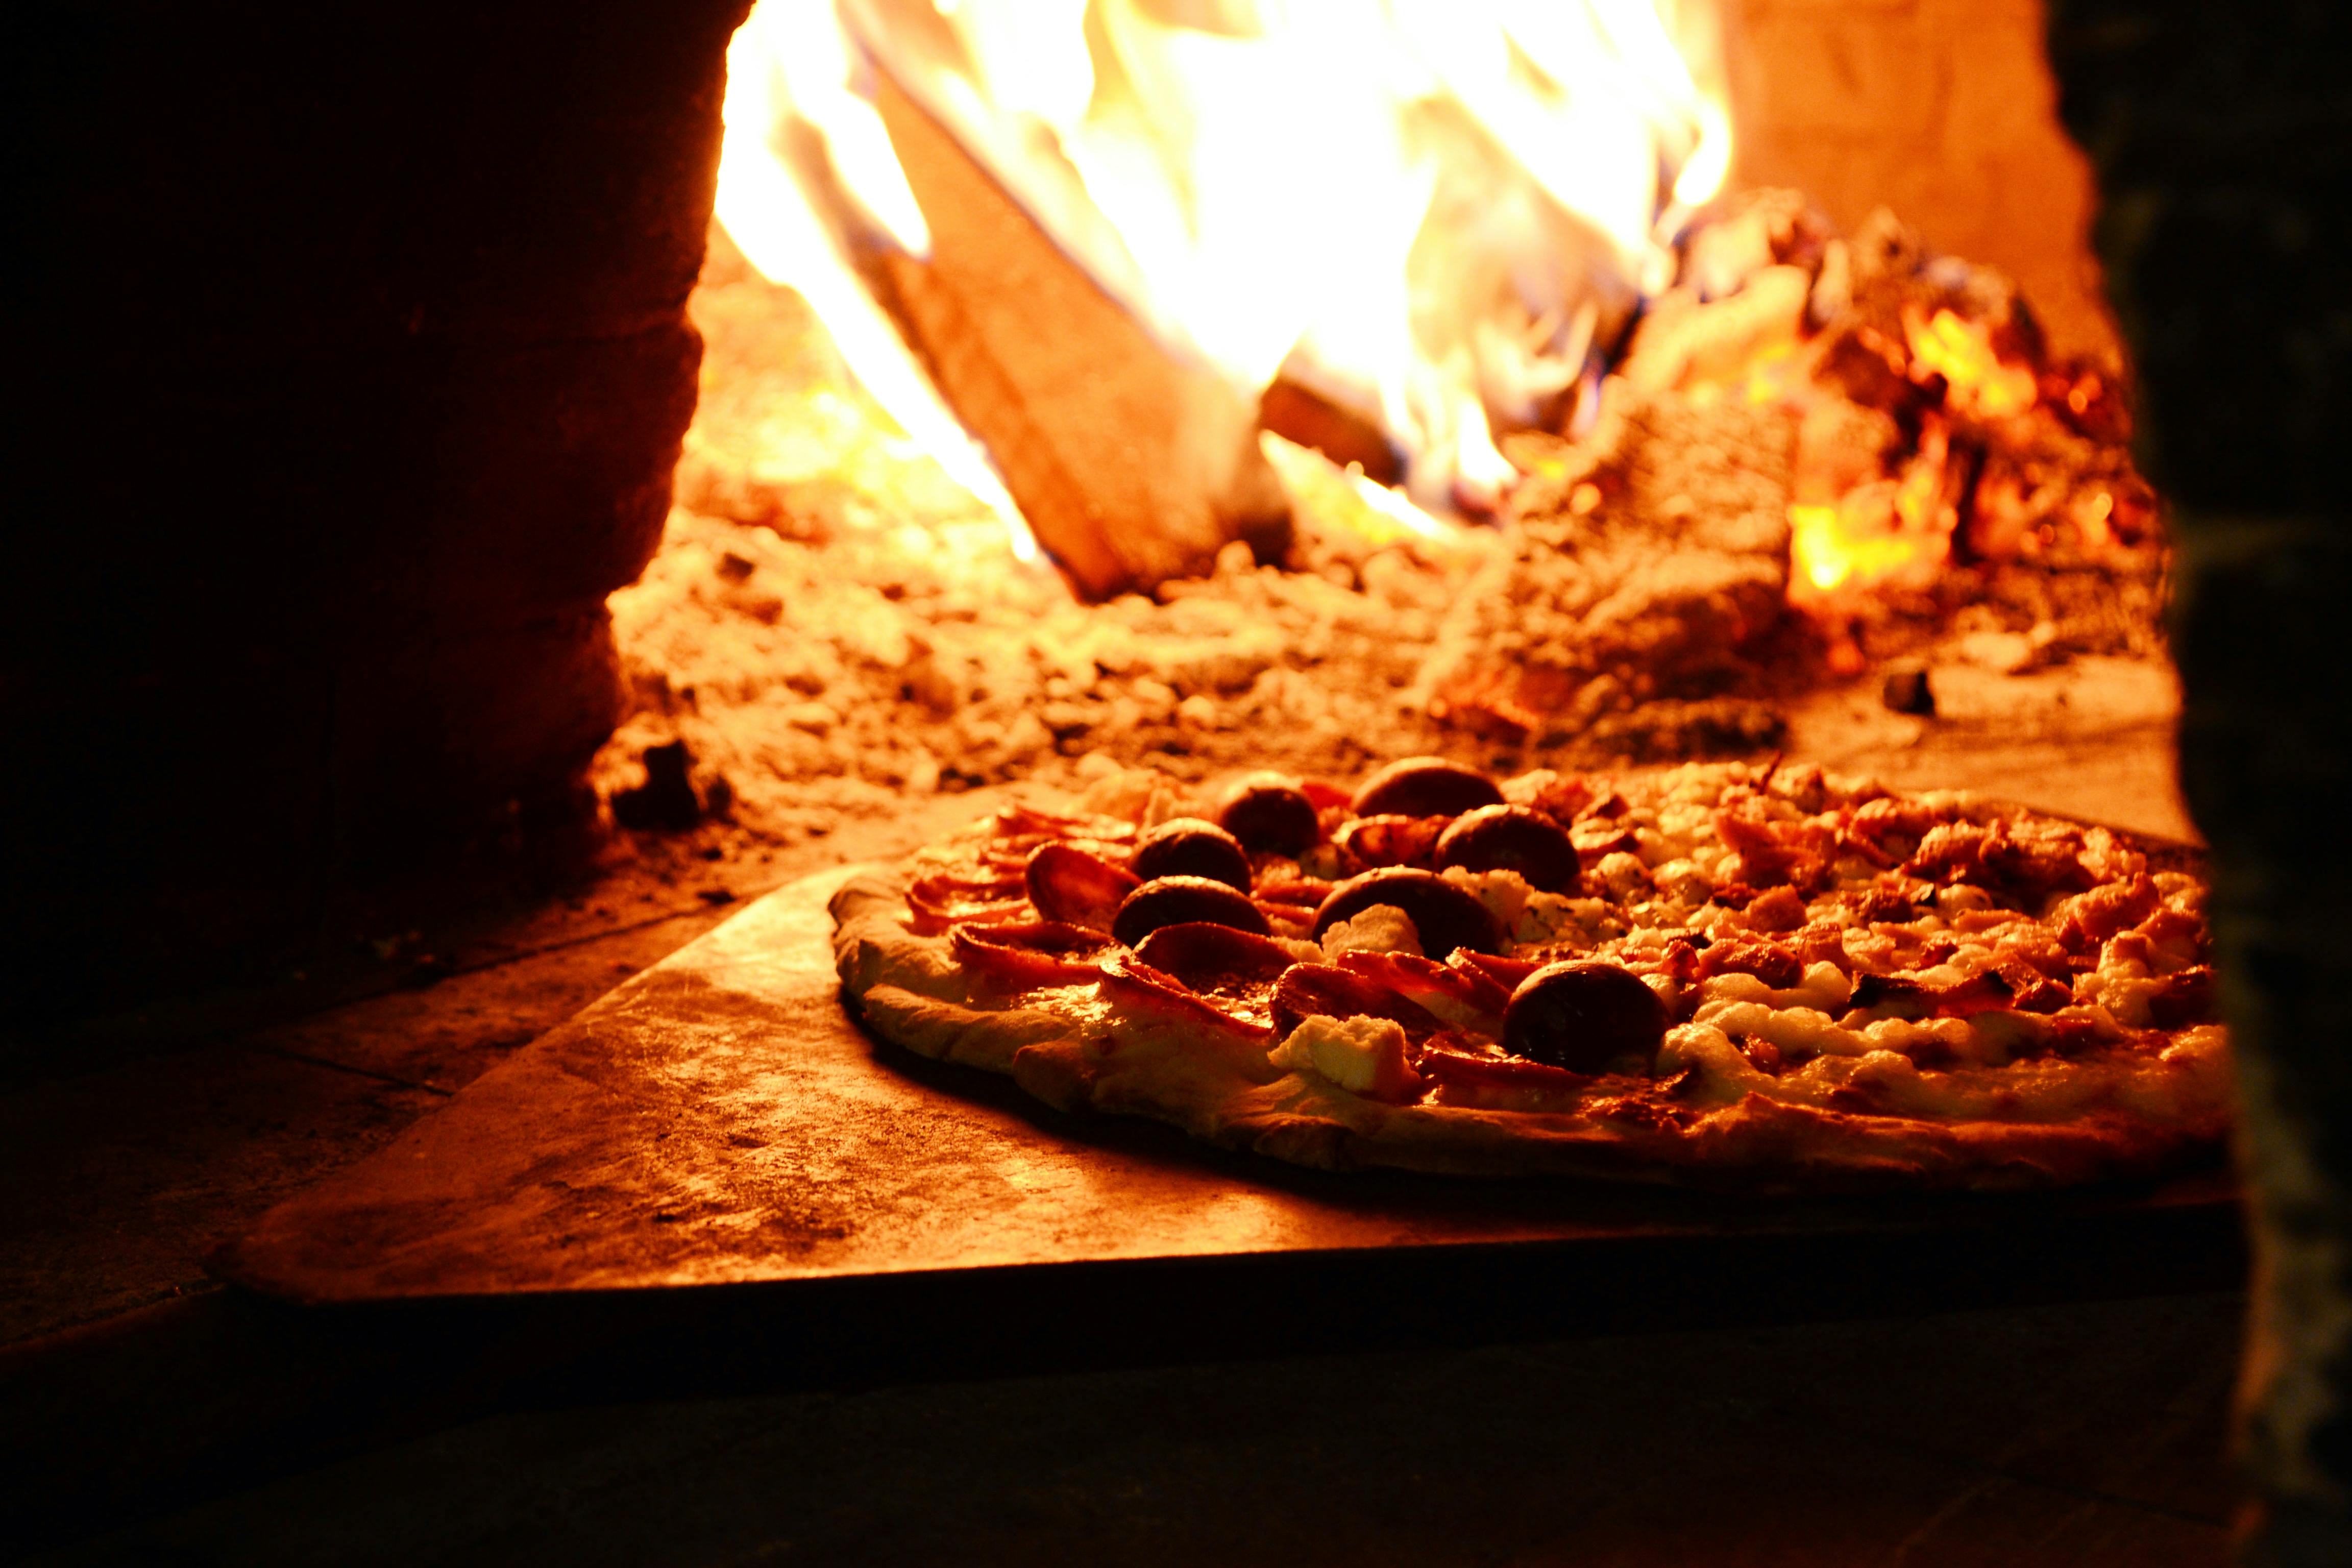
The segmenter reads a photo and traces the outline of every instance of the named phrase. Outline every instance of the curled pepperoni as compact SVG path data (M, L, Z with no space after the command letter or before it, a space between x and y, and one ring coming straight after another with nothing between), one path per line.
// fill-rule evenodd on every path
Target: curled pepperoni
M1308 1016L1319 1016L1336 1018L1368 1016L1391 1019L1404 1027L1409 1037L1426 1035L1439 1028L1438 1020L1425 1010L1369 976L1338 966L1317 963L1295 963L1277 980L1270 1004L1276 1031L1286 1036Z
M1100 978L1100 960L1113 945L1102 933L1067 923L1047 922L958 925L950 934L950 952L961 965L1008 989L1022 990L1091 982Z
M1113 952L1102 966L1101 994L1129 1010L1170 1021L1218 1029L1252 1039L1269 1039L1272 1031L1223 1011L1174 976L1140 962L1132 953Z
M1013 877L974 879L939 875L917 879L908 888L907 896L912 929L921 934L934 934L968 921L1000 921L1023 913L1024 900L1015 896L1021 891L1021 880Z
M1045 919L1109 931L1123 899L1139 885L1136 876L1068 843L1049 843L1040 847L1029 859L1024 879L1030 900Z
M1415 1069L1443 1086L1511 1090L1535 1089L1570 1092L1581 1090L1591 1085L1592 1076L1523 1058L1493 1056L1465 1049L1446 1038L1438 1037L1424 1044L1414 1062Z
M1289 951L1272 938L1217 923L1188 921L1150 931L1134 951L1139 962L1174 976L1191 987L1205 990L1250 982L1274 980L1297 962Z
M1355 952L1339 955L1339 966L1364 975L1425 1007L1435 999L1443 1009L1482 1015L1498 1024L1512 991L1481 973L1409 954Z
M1458 949L1446 961L1448 966L1483 975L1497 983L1507 994L1539 966L1537 963L1477 952L1466 949Z

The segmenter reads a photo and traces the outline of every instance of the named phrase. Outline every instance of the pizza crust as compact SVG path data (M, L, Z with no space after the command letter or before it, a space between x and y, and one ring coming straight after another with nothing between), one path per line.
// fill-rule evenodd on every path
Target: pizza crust
M924 1056L1010 1075L1025 1092L1059 1109L1150 1117L1221 1145L1326 1171L1383 1167L1457 1176L1579 1176L1775 1193L2023 1190L2153 1175L2212 1145L2224 1131L2221 1121L2164 1126L2106 1110L2063 1123L1942 1122L1781 1103L1753 1093L1731 1106L1695 1111L1686 1124L1659 1129L1591 1116L1426 1104L1393 1106L1342 1090L1312 1073L1250 1066L1244 1041L1204 1050L1200 1035L1157 1023L1130 1027L1112 1014L1095 1025L991 996L950 960L947 938L909 930L905 880L874 874L847 882L833 899L837 963L846 1001L878 1036Z

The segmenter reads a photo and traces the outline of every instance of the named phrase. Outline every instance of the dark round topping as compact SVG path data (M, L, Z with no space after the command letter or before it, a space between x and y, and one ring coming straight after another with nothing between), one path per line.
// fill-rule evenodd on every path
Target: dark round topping
M1569 834L1547 817L1523 806L1493 804L1472 810L1456 818L1437 840L1434 855L1440 868L1457 866L1475 871L1514 870L1538 889L1556 892L1574 889L1580 875L1580 857Z
M1441 961L1459 947L1490 954L1501 952L1504 937L1493 915L1474 894L1426 869L1390 866L1368 871L1340 883L1317 910L1312 931L1318 940L1329 927L1378 904L1400 909L1414 925L1424 957Z
M1218 813L1218 824L1249 851L1294 856L1319 842L1321 832L1316 808L1305 791L1277 775L1259 773L1244 778L1227 791Z
M1114 937L1129 947L1137 947L1155 930L1184 922L1202 921L1270 936L1273 929L1264 913L1245 896L1225 883L1197 876L1179 875L1159 878L1133 889L1119 905L1111 927Z
M1139 839L1129 867L1135 875L1146 880L1177 875L1205 877L1247 892L1251 888L1252 869L1246 850L1232 833L1202 818L1172 818L1150 830Z
M1357 816L1389 814L1411 816L1449 816L1504 801L1499 787L1486 775L1463 765L1433 756L1401 759L1375 772L1358 791L1349 807Z
M1619 965L1596 960L1559 962L1537 970L1517 987L1504 1013L1502 1044L1507 1053L1589 1075L1602 1072L1630 1058L1638 1058L1644 1072L1654 1069L1656 1055L1670 1020L1666 1005L1641 978Z

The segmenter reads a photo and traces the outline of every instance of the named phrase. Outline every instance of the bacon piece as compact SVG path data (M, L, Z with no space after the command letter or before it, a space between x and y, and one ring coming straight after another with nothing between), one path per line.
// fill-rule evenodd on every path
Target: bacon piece
M1328 896L1337 884L1318 879L1299 877L1279 879L1270 879L1252 889L1252 898L1262 904L1271 903L1287 906L1303 906L1311 910Z
M1582 775L1567 774L1555 777L1539 787L1528 804L1564 826L1573 822L1596 798L1594 786Z
M1030 901L1046 919L1108 931L1126 895L1141 884L1133 874L1073 845L1053 842L1040 847L1029 858L1024 879Z
M1937 985L1902 976L1864 974L1855 977L1851 1000L1853 1007L1881 1011L1891 1016L1915 1020L1930 1016L1963 1017L1988 1011L2018 1011L2049 1014L2072 1003L2071 993L2021 963L1980 972L1955 984Z
M2159 1028L2177 1029L2214 1019L2219 999L2213 968L2200 964L2166 977L2159 988L2150 993L2147 1001L2152 1020Z
M1834 847L1824 829L1821 835L1824 844L1820 848L1805 842L1808 823L1780 825L1735 810L1718 809L1712 819L1719 837L1740 855L1740 880L1763 889L1786 884L1801 889L1820 887L1828 880L1827 861L1821 848Z
M1139 962L1131 952L1114 951L1102 965L1101 994L1126 1009L1163 1020L1220 1030L1248 1039L1263 1041L1272 1038L1271 1030L1225 1013L1174 976Z
M1841 845L1869 852L1865 856L1889 864L1911 858L1932 829L1953 821L1958 809L1950 805L1931 806L1923 802L1882 796L1855 807L1841 837Z
M1271 1000L1271 1014L1276 1033L1286 1037L1309 1016L1338 1017L1369 1016L1391 1019L1403 1026L1410 1038L1434 1033L1441 1025L1433 1015L1370 976L1354 971L1320 963L1292 964L1277 980Z
M1747 907L1751 930L1782 935L1795 931L1806 926L1808 916L1805 903L1791 888L1782 885L1762 893Z
M1114 946L1101 933L1066 923L1046 921L1002 924L962 924L950 931L950 950L960 964L1010 990L1024 990L1096 981L1102 973L1099 961Z
M2068 902L2058 927L2061 944L2075 951L2089 950L2148 918L2157 909L2160 895L2152 879L2143 873L2123 881L2108 883L2084 892Z
M1275 980L1297 962L1287 949L1269 937L1215 923L1194 921L1166 925L1151 931L1135 950L1135 957L1144 964L1171 975L1198 991Z
M1339 848L1365 868L1401 865L1427 866L1436 841L1454 819L1445 816L1420 817L1391 814L1382 814L1353 818L1340 829L1336 839Z
M1611 817L1588 816L1574 822L1570 830L1570 837L1580 860L1587 868L1610 853L1637 851L1640 843L1634 833Z
M1987 826L1967 822L1946 823L1929 830L1903 869L1941 886L1958 883L1978 886L2028 905L2038 904L2055 892L2080 891L2094 885L2092 876L2082 863L2080 832L2068 825L2000 821Z
M1685 937L1670 939L1661 949L1622 949L1615 959L1619 964L1638 975L1663 975L1680 983L1687 983L1696 977L1698 949L1694 942Z
M2026 820L1994 824L1982 849L1983 886L2025 903L2037 905L2056 892L2079 892L2095 886L2097 880L2082 861L2084 844L2081 830L2071 825Z
M1795 952L1780 943L1758 936L1732 936L1714 942L1697 955L1694 977L1702 981L1727 973L1747 973L1776 990L1790 989L1802 980L1802 965Z

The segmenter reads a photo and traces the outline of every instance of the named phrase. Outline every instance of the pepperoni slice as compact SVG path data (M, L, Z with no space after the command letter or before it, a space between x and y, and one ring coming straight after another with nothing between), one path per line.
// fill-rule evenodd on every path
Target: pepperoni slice
M1502 1089L1532 1089L1574 1093L1592 1084L1592 1076L1522 1058L1489 1056L1466 1050L1435 1037L1424 1045L1414 1063L1417 1071L1441 1085Z
M1140 883L1133 874L1068 843L1050 843L1041 846L1029 858L1024 879L1030 900L1045 919L1109 931L1122 900Z
M1046 921L997 924L966 924L956 927L950 934L950 951L960 964L1010 990L1024 990L1091 982L1101 977L1100 961L1113 945L1102 933L1067 923Z
M1369 977L1425 1007L1433 997L1454 1006L1498 1021L1510 997L1510 989L1480 973L1410 954L1395 953L1348 952L1338 958L1339 966Z
M909 887L907 895L912 930L920 934L935 934L968 921L1003 921L1024 911L1024 900L1013 896L1022 889L1018 878L965 879L942 874L917 879Z
M1171 974L1194 989L1203 990L1276 979L1297 962L1288 950L1269 937L1212 922L1190 921L1163 926L1149 933L1135 950L1135 958L1144 964Z
M1219 1030L1261 1042L1272 1038L1271 1030L1225 1013L1171 974L1141 963L1132 952L1114 952L1104 963L1100 985L1102 994L1128 1010L1171 1021Z
M1336 1018L1369 1016L1391 1019L1403 1026L1410 1037L1435 1033L1441 1024L1433 1015L1370 976L1348 969L1319 963L1297 963L1285 972L1276 983L1270 1004L1276 1031L1286 1037L1308 1016L1318 1016Z

